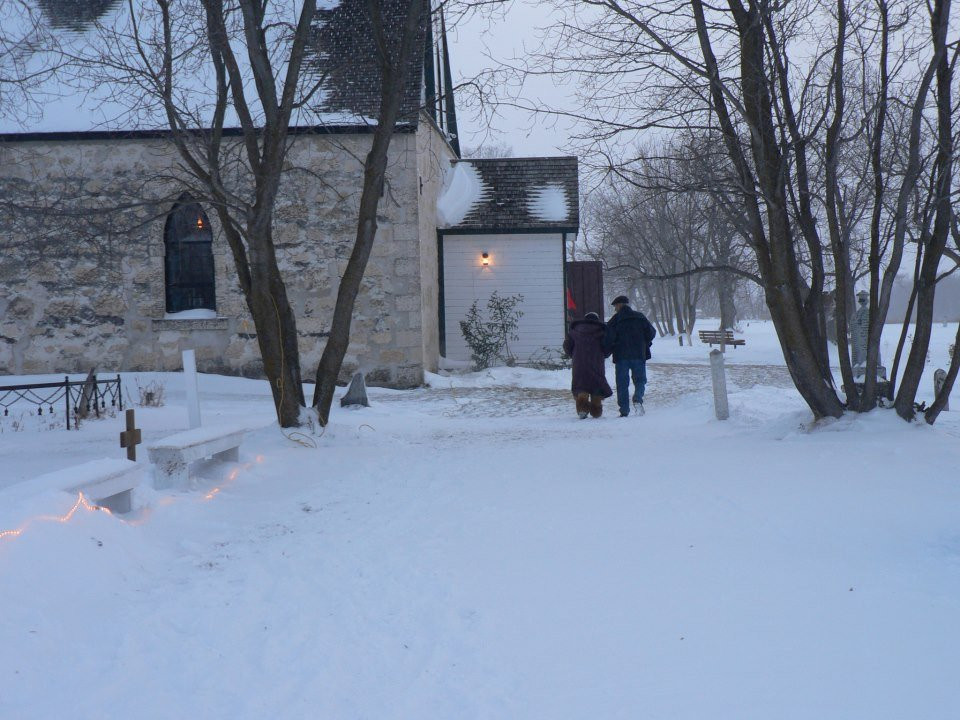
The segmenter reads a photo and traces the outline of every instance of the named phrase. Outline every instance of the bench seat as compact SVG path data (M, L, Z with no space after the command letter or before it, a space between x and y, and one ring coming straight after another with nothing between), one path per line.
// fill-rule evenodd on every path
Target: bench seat
M132 505L131 491L142 484L147 466L126 459L102 458L39 476L21 483L16 484L5 490L4 497L8 503L15 495L19 498L36 495L53 490L76 494L81 492L95 504L118 513L130 512Z
M745 345L745 339L739 338L735 338L732 331L708 331L702 330L698 332L701 342L706 343L711 346L714 344L721 345L730 345L735 347Z
M218 460L235 462L239 460L239 448L248 429L243 427L208 426L176 433L147 446L147 451L151 462L156 466L155 485L157 489L175 488L184 489L188 488L190 464L211 457Z

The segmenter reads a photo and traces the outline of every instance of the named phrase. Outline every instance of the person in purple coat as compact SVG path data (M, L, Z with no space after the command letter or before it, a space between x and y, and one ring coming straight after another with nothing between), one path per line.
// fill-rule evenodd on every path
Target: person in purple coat
M602 400L614 395L605 377L605 352L603 346L606 328L597 313L589 312L584 318L571 324L565 338L563 346L565 353L572 358L572 392L575 398L576 410L579 417L583 420L589 414L596 419L602 415Z

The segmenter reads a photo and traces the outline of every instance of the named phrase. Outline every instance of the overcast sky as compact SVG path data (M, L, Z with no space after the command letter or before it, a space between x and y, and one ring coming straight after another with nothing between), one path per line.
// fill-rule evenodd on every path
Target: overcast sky
M455 83L459 84L472 78L484 70L526 55L525 47L538 47L539 29L549 24L550 18L543 3L515 1L495 15L476 15L448 30L451 64ZM511 146L515 156L565 155L570 153L562 149L567 139L567 129L550 120L538 120L529 113L501 106L489 124L462 101L457 109L462 148L467 149L490 143L502 143ZM540 100L559 105L569 94L569 88L557 87L547 80L530 83L523 94L529 101Z

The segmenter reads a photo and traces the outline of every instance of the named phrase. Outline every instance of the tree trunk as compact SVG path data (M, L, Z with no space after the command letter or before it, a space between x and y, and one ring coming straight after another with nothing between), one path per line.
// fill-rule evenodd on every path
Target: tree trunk
M379 126L374 138L374 147L366 157L364 187L361 199L356 241L340 284L333 320L325 348L317 369L316 386L313 405L317 408L320 424L324 426L328 423L330 409L338 377L349 343L353 309L373 245L377 228L377 209L387 161L387 151L393 126L391 122L389 133L381 133Z
M901 331L889 375L887 400L894 401L900 362L902 358L908 332L911 324L911 320L917 296L919 275L922 258L922 254L918 248L913 284L907 306Z
M95 402L96 386L96 372L95 368L91 368L85 381L83 384L80 399L74 408L75 416L80 419L85 419L89 416L91 409L91 403Z
M781 153L777 130L774 126L761 13L752 3L748 9L738 2L730 3L737 29L740 51L740 84L743 101L742 112L751 129L749 140L755 176L741 146L741 136L731 119L718 63L710 42L708 25L702 0L691 0L706 69L710 79L713 112L721 127L725 145L742 187L744 206L750 227L751 243L755 250L766 299L788 369L797 388L816 418L842 416L843 407L833 387L829 368L821 359L826 353L826 339L813 333L801 295L804 285L793 243L794 239L787 204L786 181L788 163ZM765 219L758 202L758 197L763 199ZM816 309L817 300L808 307Z
M925 368L932 328L933 309L935 296L935 280L937 269L937 262L926 262L935 254L931 252L925 261L917 293L916 314L913 340L896 397L895 406L898 414L905 419L912 419L915 414L914 406L922 375Z
M677 324L677 332L683 334L687 334L686 326L683 315L683 307L678 294L675 279L670 282L670 301Z
M717 284L718 300L720 311L720 330L733 330L737 322L737 316L734 297L735 287L735 282L733 278L729 273L722 272L717 274Z
M932 23L935 45L938 49L937 76L937 114L938 146L934 169L936 179L935 192L935 217L928 245L925 249L917 290L917 310L913 341L895 403L897 414L906 419L913 419L916 396L926 361L931 333L938 268L949 234L953 214L951 203L953 156L952 94L953 64L942 49L946 46L946 32L949 25L951 0L938 0L934 3Z
M363 188L360 203L356 240L340 285L329 337L317 369L316 386L313 403L318 413L320 424L324 426L329 422L329 415L337 380L349 343L352 314L376 235L379 200L383 190L390 143L394 132L409 68L408 59L411 55L422 14L423 0L410 0L398 51L391 56L379 15L377 3L371 0L370 5L374 31L379 37L378 48L381 70L380 109L371 149L365 159Z
M691 282L689 277L684 279L684 290L685 328L687 339L687 345L692 347L692 335L697 317L697 305L699 298L699 292L700 282L698 278L695 286Z
M667 332L670 336L674 336L676 333L673 322L673 317L669 307L668 299L661 283L661 290L658 294L658 300L660 307L660 313L666 328Z
M279 423L281 427L297 427L300 423L300 410L305 405L299 359L298 337L295 316L288 300L285 288L275 262L252 268L250 291L247 295L247 305L253 319L265 374L270 384Z
M797 388L816 418L831 417L840 417L843 413L843 407L835 392L822 375L820 366L809 344L804 323L795 305L781 302L776 296L777 290L767 290L767 303L777 333L788 370ZM785 288L781 292L790 292Z
M661 320L659 310L654 298L649 292L646 292L639 287L636 287L636 295L641 298L645 304L649 320L653 323L657 330L659 336L665 336L665 327Z
M954 350L944 383L939 394L935 398L933 403L925 413L925 419L927 423L933 424L940 413L946 405L951 393L957 376L960 369L960 326L958 326L958 331L956 335L954 346Z

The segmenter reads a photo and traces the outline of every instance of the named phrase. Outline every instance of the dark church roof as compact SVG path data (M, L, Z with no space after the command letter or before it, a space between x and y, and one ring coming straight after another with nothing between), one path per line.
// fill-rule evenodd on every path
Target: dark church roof
M366 0L343 0L331 9L318 9L309 64L318 75L325 78L321 97L317 109L325 114L346 113L375 121L379 112L381 72L379 67L372 25ZM429 2L425 2L423 15L420 21L417 40L408 62L407 83L402 99L399 117L401 122L415 122L421 103L423 82L426 30L429 19ZM381 0L381 9L389 47L395 52L399 51L400 37L407 15L408 2L401 0Z
M122 0L37 0L37 5L42 11L42 15L52 28L83 32L99 19L103 18L119 4Z
M306 128L321 125L334 131L376 125L380 101L380 72L366 0L321 0L318 4L303 74L322 81L320 90L314 95L310 110L292 121ZM52 75L43 91L42 118L32 118L28 129L13 121L0 121L0 131L7 140L15 136L49 133L64 135L105 131L111 134L134 130L132 134L164 132L167 126L165 115L156 109L132 119L122 106L114 104L109 90L100 98L95 90L89 95L52 85L60 80ZM96 42L95 23L110 25L116 15L129 12L125 0L36 0L45 22L53 31L67 33L75 40ZM416 42L409 60L408 83L403 93L398 123L414 126L421 108L438 102L425 87L443 81L433 63L435 52L430 45L440 37L428 28L431 23L431 0L426 0ZM380 0L388 47L397 52L408 5L404 0ZM196 83L198 92L210 94L202 78L180 78L186 92L192 92L191 83ZM228 109L227 127L239 124ZM134 8L145 0L134 0Z
M470 159L457 162L473 169L480 182L480 187L468 210L458 222L448 224L444 232L549 230L575 232L579 230L578 158L573 157Z

